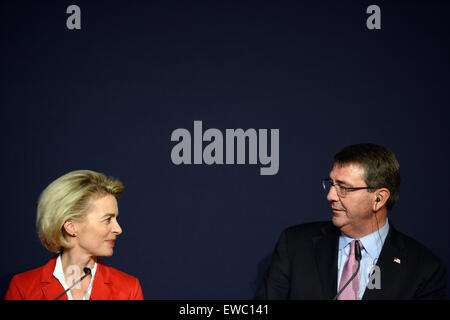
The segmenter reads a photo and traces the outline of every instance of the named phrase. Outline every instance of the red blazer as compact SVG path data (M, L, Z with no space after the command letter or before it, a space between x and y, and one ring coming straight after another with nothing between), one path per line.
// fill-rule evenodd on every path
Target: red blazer
M39 268L15 275L12 279L8 290L4 300L53 300L65 290L58 280L53 275L56 263L57 255L45 265ZM143 293L138 279L106 265L98 258L97 264L97 268L91 293L90 300L143 300ZM67 293L59 299L62 300L67 300Z

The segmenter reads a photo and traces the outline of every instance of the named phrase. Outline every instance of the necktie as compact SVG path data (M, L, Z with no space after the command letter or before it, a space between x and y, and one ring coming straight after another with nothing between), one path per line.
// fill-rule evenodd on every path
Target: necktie
M350 245L350 253L345 263L343 271L341 276L339 290L343 289L342 288L355 272L357 268L358 263L355 257L355 244L356 240L353 240ZM344 290L338 298L338 300L358 300L359 287L360 279L360 272L359 270L356 276L349 284ZM358 239L361 249L364 249L361 243Z

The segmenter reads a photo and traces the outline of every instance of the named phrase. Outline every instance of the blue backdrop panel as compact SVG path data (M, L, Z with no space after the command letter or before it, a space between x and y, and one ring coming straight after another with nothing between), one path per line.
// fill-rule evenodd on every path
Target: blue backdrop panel
M450 86L448 3L442 1L398 2L376 1L381 10L381 30L369 30L366 26L368 1L201 1L75 1L81 10L81 30L68 30L66 25L68 1L2 1L2 71L0 132L2 148L0 222L0 292L4 294L12 275L43 265L52 255L41 246L35 231L36 204L39 194L52 180L74 169L91 169L122 179L126 189L119 201L120 219L123 233L118 239L113 257L105 259L106 263L139 278L146 299L251 299L282 229L295 224L330 219L330 211L320 181L331 170L333 154L346 145L363 142L377 143L392 149L401 163L402 179L400 198L389 217L396 228L420 241L449 264L450 222L448 206ZM260 175L260 164L209 165L173 165L171 133L178 128L185 128L193 134L195 120L202 121L203 129L215 128L225 133L227 129L279 129L279 172L275 175Z

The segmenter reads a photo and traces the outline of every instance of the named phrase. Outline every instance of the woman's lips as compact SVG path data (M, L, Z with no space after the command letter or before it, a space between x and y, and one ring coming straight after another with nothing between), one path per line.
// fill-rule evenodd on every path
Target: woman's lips
M106 243L107 241L110 245L114 246L115 242L115 240L106 240Z

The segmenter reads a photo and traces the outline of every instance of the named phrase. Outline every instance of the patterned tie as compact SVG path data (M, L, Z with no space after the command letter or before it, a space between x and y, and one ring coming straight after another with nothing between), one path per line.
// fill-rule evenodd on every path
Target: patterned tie
M355 257L355 244L356 240L353 240L350 245L350 253L345 263L343 271L341 276L339 290L343 289L342 288L355 272L357 268L358 263ZM351 282L344 290L338 298L338 300L358 300L359 287L360 279L360 271L358 271L357 275ZM361 250L363 249L362 243L358 240Z

